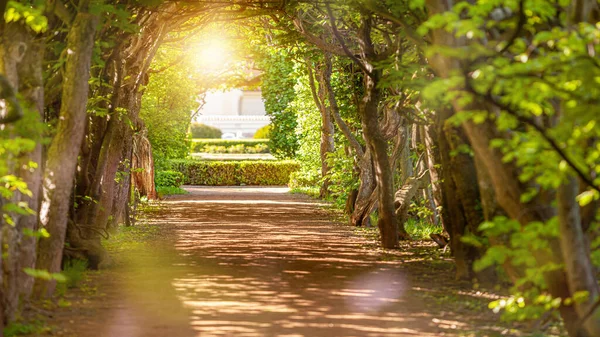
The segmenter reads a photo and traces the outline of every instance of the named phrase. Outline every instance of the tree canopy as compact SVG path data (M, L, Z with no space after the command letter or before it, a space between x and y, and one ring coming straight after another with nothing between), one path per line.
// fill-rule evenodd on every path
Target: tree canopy
M447 237L456 267L456 277L479 282L511 281L511 298L491 303L511 320L537 319L546 313L559 315L569 336L600 336L599 246L600 156L598 98L600 35L598 2L589 0L434 1L424 0L279 1L275 0L197 1L57 1L8 1L1 4L4 20L0 22L0 177L1 232L0 326L14 320L24 299L50 297L60 276L62 260L85 259L91 268L101 268L112 263L100 240L112 229L126 221L133 189L150 198L155 197L154 166L166 165L167 159L187 157L189 124L208 90L232 88L261 88L267 113L271 118L269 147L277 158L297 159L300 165L289 184L329 199L344 210L351 226L378 226L382 248L398 249L400 240L411 240L404 226L411 219L439 224ZM211 55L211 43L229 41L229 55Z

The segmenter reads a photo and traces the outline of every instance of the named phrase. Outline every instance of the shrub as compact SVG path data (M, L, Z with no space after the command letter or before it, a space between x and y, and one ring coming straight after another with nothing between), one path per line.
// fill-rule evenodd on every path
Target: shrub
M288 183L290 174L298 169L299 165L293 161L209 161L187 160L173 160L171 163L172 169L182 173L184 177L183 183L194 185L211 185L215 186L240 185L284 185Z
M218 128L203 124L199 123L193 123L191 126L191 133L193 138L219 139L220 139L222 135L222 131Z
M272 127L270 124L263 127L259 128L256 132L253 137L255 139L270 139L270 135Z
M69 288L75 288L80 282L84 276L84 272L87 270L88 264L87 260L73 259L66 262L63 269L62 274L66 276L67 280L64 284Z
M237 153L237 154L241 153L245 153L245 145L241 144L237 144L226 148L227 153Z
M202 150L203 153L227 153L227 147L218 145L205 145Z
M169 170L164 171L157 171L155 174L155 182L156 186L161 187L177 187L181 186L184 180L184 175L177 171Z
M269 139L248 139L236 140L208 139L192 139L191 152L214 153L268 153L269 151L268 145Z
M167 186L157 186L156 189L159 199L161 199L165 196L170 195L180 195L187 194L189 193L185 190L179 187Z
M267 144L257 144L257 145L249 147L246 147L245 152L246 153L269 153L269 148Z

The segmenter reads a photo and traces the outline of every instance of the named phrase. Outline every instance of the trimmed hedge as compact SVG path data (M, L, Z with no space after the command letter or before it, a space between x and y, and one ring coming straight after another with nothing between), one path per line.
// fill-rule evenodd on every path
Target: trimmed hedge
M175 160L171 161L172 169L183 174L184 178L184 184L195 185L223 186L242 185L286 185L289 181L290 174L299 169L299 164L294 161L206 161L188 160Z
M239 140L207 139L192 139L191 148L191 152L200 152L223 153L268 153L268 147L269 139L243 139Z
M222 135L222 131L218 128L203 124L199 123L191 123L190 130L193 138L203 138L220 139Z
M270 134L272 129L272 125L270 124L267 125L258 129L254 135L253 138L256 139L268 139L270 138Z
M203 146L203 153L214 153L223 154L225 153L242 154L269 153L268 145L262 144L257 144L253 146L249 146L241 144L237 144L239 145L234 145L226 147L225 146L207 145Z
M155 185L162 187L177 187L181 186L184 180L184 175L180 172L172 170L167 170L165 171L156 171L155 176Z

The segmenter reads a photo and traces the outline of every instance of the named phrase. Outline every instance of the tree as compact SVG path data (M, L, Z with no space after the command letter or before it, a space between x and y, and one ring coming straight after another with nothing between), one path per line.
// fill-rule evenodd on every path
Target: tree
M285 53L275 54L268 54L266 51L257 65L263 72L261 85L266 113L270 116L272 127L269 145L271 153L278 158L292 158L298 148L298 142L295 130L297 124L295 116L288 106L295 96L294 87L295 83L294 78L288 75L293 71L292 61L287 58Z
M446 90L451 89L448 99L456 112L454 119L459 121L473 148L479 174L488 178L493 190L494 201L484 204L489 215L495 201L512 222L498 216L486 225L488 236L509 233L514 240L526 233L537 242L500 243L483 258L483 267L498 258L492 254L505 247L511 257L529 250L533 256L525 266L542 270L543 280L528 278L520 281L531 286L525 293L530 296L545 292L560 300L559 310L570 336L593 335L599 334L600 313L593 313L593 306L598 296L589 256L584 240L585 220L578 215L582 210L576 204L576 196L579 191L576 175L588 190L587 195L596 194L597 186L586 163L590 152L577 150L567 151L563 149L584 140L574 131L588 124L590 116L585 111L587 104L592 104L583 92L594 90L586 85L590 69L585 46L586 34L579 30L576 38L563 39L572 34L568 29L585 29L585 21L595 11L578 12L586 2L577 3L571 19L564 15L558 22L553 19L558 12L569 13L564 7L522 1L510 3L508 12L497 8L461 3L449 7L432 1L426 3L431 18L425 27L430 31L434 46L464 49L465 59L439 50L432 57L431 65L437 75L444 79ZM466 39L455 38L442 28L466 23L467 30L459 32L459 36L468 35ZM578 292L587 294L586 300L575 306L568 305L568 301ZM465 19L443 15L459 10L471 13ZM577 55L564 55L565 48L582 52L579 63ZM556 68L567 59L574 61L568 69ZM575 76L579 81L577 86L564 87ZM524 268L524 261L515 258L512 262ZM557 209L550 204L557 197ZM578 104L565 104L570 100L576 100ZM548 268L564 264L566 268ZM540 19L545 25L533 24Z
M49 234L48 238L40 241L38 255L37 268L53 273L59 272L61 268L62 252L64 246L73 182L77 161L77 157L85 131L86 108L88 96L88 84L97 19L95 15L89 13L89 1L82 0L79 5L77 14L70 29L67 41L67 48L72 52L67 55L60 112L60 117L57 127L57 132L48 151L48 158L44 173L43 199L40 211L40 219L41 223ZM41 279L37 283L38 294L52 295L55 284Z
M34 267L36 255L36 232L38 228L38 219L35 215L39 208L39 201L41 182L41 171L37 166L42 157L41 138L41 117L43 113L43 94L42 63L44 46L42 36L48 25L39 7L33 5L30 9L25 5L5 2L1 9L10 11L11 15L6 16L0 24L0 78L3 106L0 120L1 125L0 156L0 180L3 185L0 189L0 215L0 250L2 254L0 265L0 328L15 317L18 311L20 298L29 299L34 279L23 270Z

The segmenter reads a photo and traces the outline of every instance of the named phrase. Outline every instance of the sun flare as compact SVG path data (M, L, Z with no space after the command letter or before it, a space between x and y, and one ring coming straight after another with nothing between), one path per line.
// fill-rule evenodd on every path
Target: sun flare
M217 70L225 67L229 60L231 55L228 45L224 41L215 39L201 45L197 47L196 54L198 66L201 68L209 70Z

